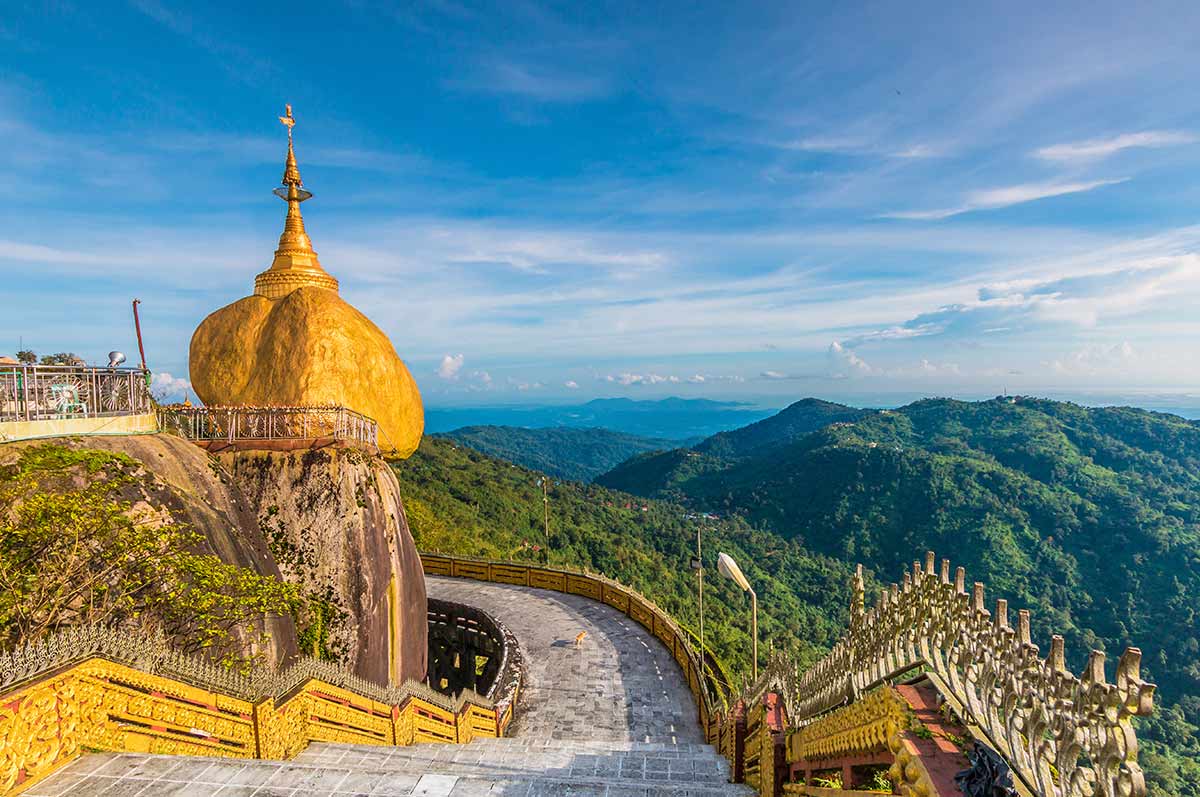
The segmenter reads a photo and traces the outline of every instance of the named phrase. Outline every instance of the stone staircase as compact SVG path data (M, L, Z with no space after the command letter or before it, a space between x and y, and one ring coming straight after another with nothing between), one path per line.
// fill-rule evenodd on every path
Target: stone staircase
M586 795L590 797L715 796L754 794L747 786L730 784L728 763L703 739L691 693L670 653L645 629L611 607L583 597L507 585L430 577L426 582L430 595L479 607L502 621L519 640L528 668L517 715L506 739L477 739L465 745L426 744L392 747L313 743L293 761L241 760L127 753L89 754L26 791L22 797L204 797L324 797L358 795L422 797ZM581 629L587 632L585 645L577 646L572 641Z
M589 797L650 797L657 795L712 797L754 794L747 786L728 784L728 764L710 745L510 738L478 740L466 745L421 745L391 748L315 743L293 761L257 761L136 754L95 754L86 756L45 782L26 791L27 797L72 797L85 795L202 797L346 797L356 795L443 797L585 795Z

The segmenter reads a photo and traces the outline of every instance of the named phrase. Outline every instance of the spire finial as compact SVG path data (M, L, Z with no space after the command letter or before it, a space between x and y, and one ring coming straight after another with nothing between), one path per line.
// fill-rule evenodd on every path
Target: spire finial
M282 185L273 192L289 204L284 226L271 268L256 277L255 293L270 298L276 298L307 284L337 291L337 280L323 270L306 232L300 210L300 203L312 197L311 193L303 188L294 152L293 141L294 118L291 104L286 104L285 115L277 118L288 129L288 148Z
M292 129L296 123L292 111L292 106L289 104L285 104L285 116L279 117L280 122L287 127L288 131L289 145L292 140Z
M293 142L293 129L296 123L290 104L285 104L286 111L284 116L278 117L281 123L286 126L288 137L288 151L285 163L285 170L282 181L282 186L295 186L299 188L302 183L294 153ZM302 189L298 192L304 196L299 196L299 201L303 201L312 195ZM286 196L283 192L276 191L282 198L291 200L290 190Z

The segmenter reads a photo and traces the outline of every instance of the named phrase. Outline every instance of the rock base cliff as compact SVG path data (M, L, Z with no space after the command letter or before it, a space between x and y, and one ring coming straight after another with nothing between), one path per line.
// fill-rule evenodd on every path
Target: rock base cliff
M424 576L404 511L395 477L384 461L352 449L326 449L290 452L229 452L215 457L257 512L257 524L285 578L299 585L308 603L308 616L301 618L300 641L302 652L338 661L365 678L381 683L424 678L427 658L427 615Z

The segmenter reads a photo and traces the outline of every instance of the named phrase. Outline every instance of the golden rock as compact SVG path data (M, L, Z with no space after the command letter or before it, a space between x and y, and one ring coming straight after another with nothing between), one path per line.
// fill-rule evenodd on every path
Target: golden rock
M304 228L299 204L312 196L303 189L292 145L292 118L290 105L281 121L288 126L289 144L282 187L275 192L288 203L287 219L271 267L256 277L254 294L221 308L204 319L191 338L189 365L191 382L197 396L207 405L292 406L341 405L369 416L380 424L380 450L407 458L418 447L423 431L423 404L415 382L386 335L364 315L338 296L338 281L323 270Z

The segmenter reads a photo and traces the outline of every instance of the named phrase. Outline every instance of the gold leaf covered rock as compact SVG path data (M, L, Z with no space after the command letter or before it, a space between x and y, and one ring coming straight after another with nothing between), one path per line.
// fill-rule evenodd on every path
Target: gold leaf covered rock
M287 116L280 119L288 126L289 144L282 187L275 192L288 203L287 220L271 267L256 277L254 294L215 311L200 324L191 339L189 369L192 387L206 405L294 406L340 405L362 413L379 422L381 451L407 457L418 447L423 430L423 407L416 383L384 332L338 295L338 281L323 270L304 228L299 204L312 196L303 188L292 145L291 129L294 122L289 105Z

